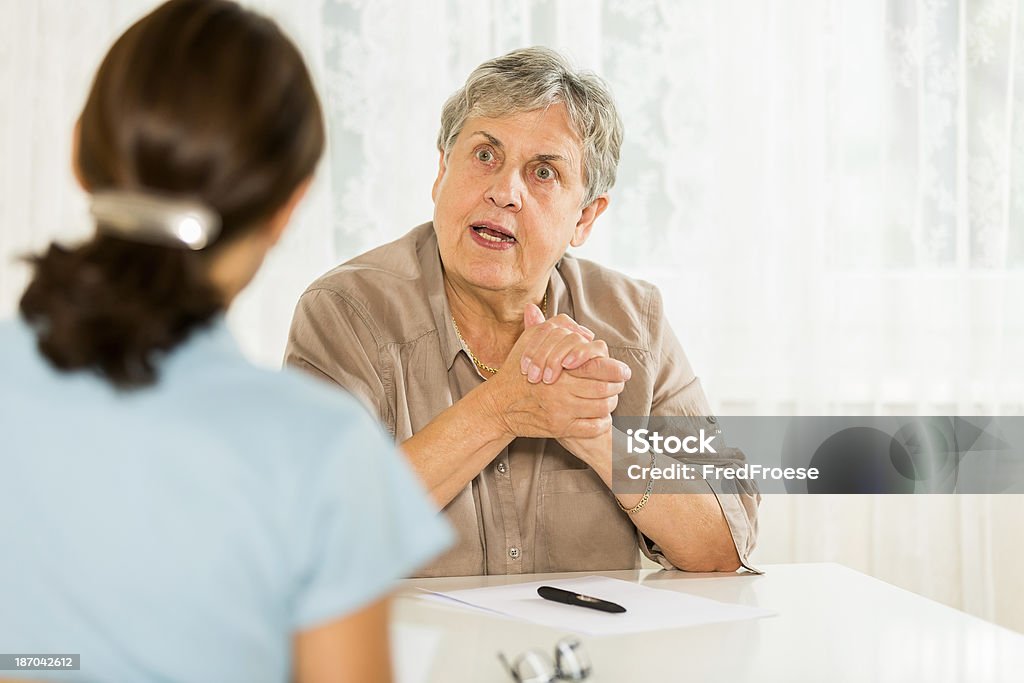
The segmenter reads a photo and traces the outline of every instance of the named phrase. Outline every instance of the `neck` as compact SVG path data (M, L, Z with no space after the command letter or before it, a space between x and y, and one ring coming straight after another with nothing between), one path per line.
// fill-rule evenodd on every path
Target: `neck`
M209 260L207 275L212 285L221 293L225 306L229 305L242 290L247 286L261 266L269 248L254 239L238 239L221 247Z
M489 291L455 281L446 275L444 279L446 293L451 311L463 340L480 362L493 367L499 368L524 330L523 317L526 306L532 303L541 307L547 285L546 281L536 287L537 292L517 290Z

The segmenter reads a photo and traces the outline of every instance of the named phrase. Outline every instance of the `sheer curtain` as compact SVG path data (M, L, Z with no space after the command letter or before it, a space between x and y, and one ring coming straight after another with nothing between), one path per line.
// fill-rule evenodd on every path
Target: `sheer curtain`
M283 243L232 312L231 322L247 350L261 363L278 364L293 304L303 286L332 265L400 234L431 216L429 189L437 168L435 141L440 105L478 62L516 47L545 43L604 76L615 91L626 126L626 142L611 207L579 254L654 282L665 292L667 312L719 411L736 414L1021 414L1024 407L1024 124L1024 11L1013 0L885 0L803 2L580 0L399 2L395 0L260 1L248 4L275 15L297 39L324 94L331 144L313 191ZM1017 496L769 498L763 506L760 562L833 560L1024 631L1024 589L1009 573L1024 557L1017 540L1024 526L1024 502ZM99 59L113 37L153 3L136 0L104 0L85 4L4 0L0 36L0 159L0 313L12 313L26 274L9 256L86 233L85 203L67 168L70 128Z

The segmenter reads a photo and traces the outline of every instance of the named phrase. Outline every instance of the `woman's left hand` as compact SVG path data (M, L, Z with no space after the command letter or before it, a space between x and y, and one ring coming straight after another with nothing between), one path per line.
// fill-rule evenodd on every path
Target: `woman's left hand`
M569 370L578 368L593 358L608 357L608 348L604 341L594 339L594 333L563 313L546 321L538 306L529 305L524 312L524 326L528 329L545 323L548 329L536 337L522 355L519 368L531 383L543 382L549 384L556 382L564 369Z

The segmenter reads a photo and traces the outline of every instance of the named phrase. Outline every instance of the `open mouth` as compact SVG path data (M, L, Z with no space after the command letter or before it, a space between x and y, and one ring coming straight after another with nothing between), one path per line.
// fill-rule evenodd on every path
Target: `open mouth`
M478 236L487 241L495 243L513 243L517 241L512 235L494 227L487 225L475 225L471 227Z

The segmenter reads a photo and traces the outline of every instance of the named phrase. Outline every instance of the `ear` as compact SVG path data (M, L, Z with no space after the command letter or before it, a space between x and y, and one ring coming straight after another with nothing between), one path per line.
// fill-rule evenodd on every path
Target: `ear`
M586 241L590 234L594 223L599 216L604 212L608 205L609 199L607 194L602 194L593 200L590 204L583 208L579 219L575 227L572 240L570 242L571 246L576 247L582 246Z
M86 192L90 192L90 188L83 175L81 169L79 162L81 127L81 119L76 119L72 134L71 164L73 174L80 187Z
M432 200L436 202L440 186L441 183L446 171L446 167L445 154L444 150L439 150L439 156L438 173L432 187L431 194Z
M306 194L312 182L312 175L300 183L283 206L276 211L268 223L266 235L269 241L268 246L276 244L282 235L290 220L295 209Z

